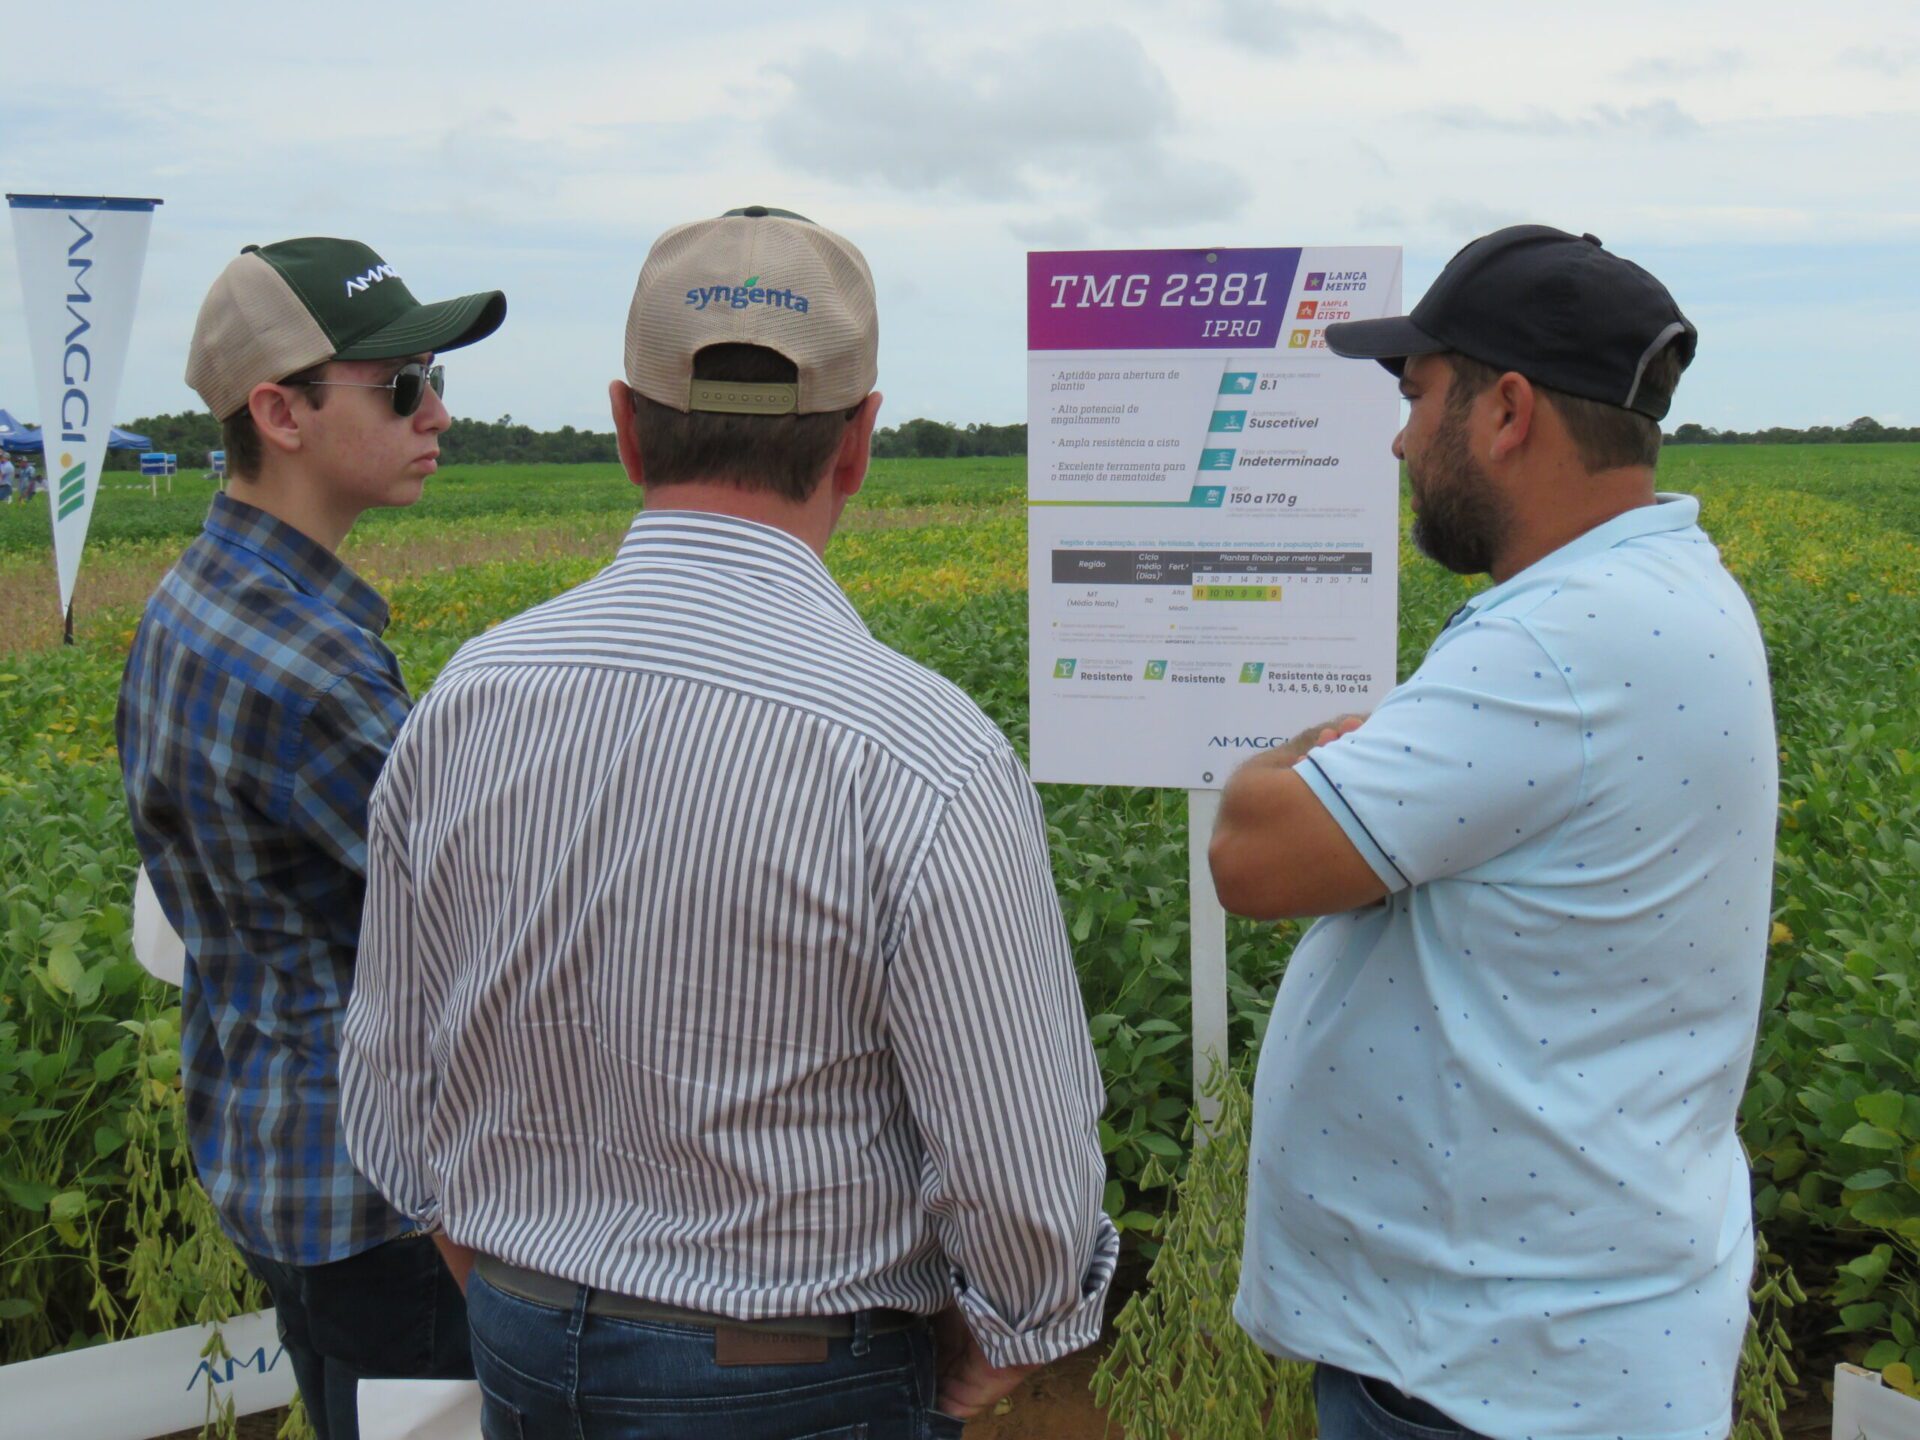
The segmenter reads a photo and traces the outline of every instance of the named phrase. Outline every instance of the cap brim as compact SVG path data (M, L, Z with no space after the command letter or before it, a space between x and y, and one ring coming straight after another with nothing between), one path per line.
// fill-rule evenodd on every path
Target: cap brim
M1374 359L1397 376L1403 371L1406 357L1443 352L1452 347L1417 327L1407 316L1395 316L1368 320L1331 323L1324 328L1326 346L1342 357Z
M425 352L442 352L469 345L487 337L501 325L507 311L504 293L493 290L418 306L388 325L337 351L334 358L343 360L391 358Z

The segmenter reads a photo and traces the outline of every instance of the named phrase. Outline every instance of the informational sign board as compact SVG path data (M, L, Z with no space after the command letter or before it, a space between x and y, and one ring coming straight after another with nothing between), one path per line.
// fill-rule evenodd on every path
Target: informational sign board
M1240 762L1335 714L1369 710L1395 685L1399 469L1389 450L1400 419L1395 381L1376 364L1340 359L1324 347L1327 323L1400 313L1401 254L1397 247L1036 252L1028 256L1030 673L1033 778L1042 781L1216 790Z

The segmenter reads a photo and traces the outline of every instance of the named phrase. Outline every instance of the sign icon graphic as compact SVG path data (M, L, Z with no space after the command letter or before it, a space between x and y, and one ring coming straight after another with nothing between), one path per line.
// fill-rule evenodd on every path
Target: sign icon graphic
M1310 272L1306 277L1303 287L1303 291L1320 291L1324 289L1325 281L1325 272Z
M1254 372L1229 372L1223 375L1218 394L1244 394L1253 392L1256 378Z
M1308 348L1311 331L1303 329L1295 329L1290 332L1288 344L1290 348Z
M1076 662L1073 658L1057 659L1053 673L1054 679L1071 679L1074 674Z
M1315 300L1303 300L1298 306L1296 318L1301 319L1312 319L1316 317L1317 307L1319 302Z
M1264 672L1264 662L1247 662L1242 665L1240 673L1240 684L1255 684L1259 682Z
M1164 659L1154 659L1147 662L1144 670L1143 679L1151 681L1164 680L1168 662Z

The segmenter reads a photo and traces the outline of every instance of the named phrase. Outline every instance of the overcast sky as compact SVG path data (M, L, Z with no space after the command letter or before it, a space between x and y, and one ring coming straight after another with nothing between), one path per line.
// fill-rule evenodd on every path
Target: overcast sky
M1920 423L1920 7L1909 0L1618 1L1581 10L1529 0L1134 3L693 5L156 5L106 1L10 9L6 79L0 86L0 170L5 190L160 196L118 418L198 406L180 376L199 298L241 244L330 232L369 241L425 300L485 287L507 291L510 317L494 339L450 357L448 399L456 414L602 429L632 283L651 239L667 225L755 202L795 209L851 237L868 255L880 291L883 424L916 416L1001 422L1024 418L1024 252L1036 248L1402 244L1409 305L1459 244L1500 224L1532 220L1595 234L1666 281L1703 336L1668 424ZM0 234L0 406L37 418L9 228Z

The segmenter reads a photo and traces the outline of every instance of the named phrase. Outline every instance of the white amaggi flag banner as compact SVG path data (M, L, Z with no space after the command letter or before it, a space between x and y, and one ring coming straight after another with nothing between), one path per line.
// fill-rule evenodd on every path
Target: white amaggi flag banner
M36 378L62 615L70 606L108 442L156 200L9 194L33 371Z

